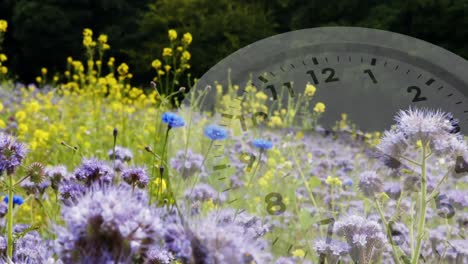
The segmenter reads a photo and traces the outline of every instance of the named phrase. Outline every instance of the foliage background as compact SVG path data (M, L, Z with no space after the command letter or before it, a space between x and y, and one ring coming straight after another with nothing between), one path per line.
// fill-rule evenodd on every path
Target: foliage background
M10 27L4 45L4 50L10 57L9 64L10 72L17 74L16 80L27 83L32 82L40 73L41 67L47 67L51 73L63 71L66 65L65 59L70 55L78 59L82 56L81 33L83 28L92 28L95 32L109 35L111 50L109 56L114 56L119 61L128 61L134 75L134 84L146 84L153 76L151 61L160 56L169 28L173 28L180 32L191 32L195 38L191 47L192 59L191 63L193 76L200 76L219 60L240 48L248 44L272 35L292 30L330 25L359 26L388 30L419 38L443 47L463 57L468 59L468 47L465 43L468 38L468 0L320 0L135 0L0 0L0 18L9 21Z

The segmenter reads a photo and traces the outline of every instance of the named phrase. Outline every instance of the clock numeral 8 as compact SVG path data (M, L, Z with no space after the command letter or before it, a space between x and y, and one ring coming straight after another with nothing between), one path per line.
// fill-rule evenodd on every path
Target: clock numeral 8
M281 194L274 192L268 194L265 198L265 202L267 203L267 210L270 215L279 215L285 212L286 208L286 206L283 202L283 198L282 198Z

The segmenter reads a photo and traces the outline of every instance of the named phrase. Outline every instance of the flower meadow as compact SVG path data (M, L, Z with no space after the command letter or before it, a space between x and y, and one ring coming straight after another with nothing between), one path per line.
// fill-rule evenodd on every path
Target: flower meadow
M50 76L47 69L41 69L35 85L14 84L8 72L6 54L0 53L0 165L2 198L0 202L1 231L0 242L1 261L5 263L226 263L230 264L349 263L445 263L468 264L468 242L466 231L468 224L468 147L457 121L451 114L435 109L408 108L395 113L394 125L381 132L359 132L344 112L331 132L320 127L320 116L326 111L332 111L333 106L315 100L314 95L321 90L309 83L303 89L297 100L273 110L268 104L268 96L249 84L245 89L250 92L241 105L243 114L258 112L268 113L269 118L255 119L256 128L244 129L243 123L233 118L227 127L220 124L221 114L234 100L239 87L235 85L208 87L185 93L193 89L178 86L181 78L190 78L189 69L191 34L168 30L169 46L160 52L162 58L150 62L156 75L148 89L132 87L130 67L105 56L110 45L106 36L101 34L95 41L91 28L83 31L84 61L66 58L67 72ZM209 112L200 110L207 93L215 93L215 109ZM0 21L0 45L9 24ZM189 106L180 103L181 94L191 98ZM305 116L294 129L299 113Z

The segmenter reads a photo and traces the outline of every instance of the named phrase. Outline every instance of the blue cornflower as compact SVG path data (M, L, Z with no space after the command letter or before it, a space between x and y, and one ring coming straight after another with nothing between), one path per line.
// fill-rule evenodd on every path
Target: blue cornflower
M16 205L20 205L24 203L24 199L20 196L18 195L14 195L13 198L13 204ZM7 196L4 197L4 202L7 203L9 202L9 197Z
M262 150L267 150L272 148L273 147L273 143L271 141L263 139L256 139L252 141L253 145L254 146Z
M184 119L180 116L174 113L168 112L167 112L163 114L162 119L163 122L168 124L168 127L171 128L181 127L185 125L185 123Z
M228 134L227 130L224 127L216 125L209 125L205 128L204 133L205 135L212 140L223 140L227 138Z

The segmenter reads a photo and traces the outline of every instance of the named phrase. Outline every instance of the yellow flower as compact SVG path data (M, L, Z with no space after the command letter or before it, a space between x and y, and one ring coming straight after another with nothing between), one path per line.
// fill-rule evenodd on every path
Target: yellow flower
M105 43L105 44L102 45L102 48L105 50L109 50L110 49L110 45L109 45Z
M306 86L304 94L305 95L309 97L315 96L314 95L316 91L316 87L308 82L306 85Z
M313 110L318 113L322 113L325 112L325 104L321 102L318 102L315 106Z
M28 130L28 126L26 124L20 123L18 126L18 134L20 135L24 135L26 134Z
M54 82L58 82L59 81L59 77L58 76L54 76L53 79Z
M108 36L104 34L100 34L102 35L99 35L98 40L101 44L103 44L107 43L108 39Z
M67 62L68 64L72 64L73 62L73 58L69 56L68 58L67 56Z
M8 25L7 21L3 20L0 20L0 32L6 32L7 30Z
M423 144L421 140L418 140L416 143L416 147L418 148L422 148L423 146Z
M8 59L6 55L2 53L1 55L0 53L0 62L4 62L8 60L6 59Z
M83 44L85 47L89 47L94 46L94 44L91 36L85 36L83 39Z
M261 91L257 93L256 92L255 97L259 100L264 101L268 99L268 96L263 92Z
M338 177L334 177L328 176L326 180L326 183L330 185L331 186L340 186L338 187L342 186L342 182Z
M182 59L186 61L190 60L191 56L190 52L186 51L185 50L182 54Z
M47 68L43 67L42 69L41 67L41 73L44 75L46 75L48 71L47 72Z
M129 70L129 66L125 63L123 63L119 65L117 69L117 71L119 74L120 75L125 75L127 74Z
M164 57L168 57L172 56L173 52L171 48L165 48L164 47L162 56Z
M176 30L172 29L171 28L168 32L168 36L171 41L177 39L177 34Z
M169 65L165 65L164 67L167 73L171 68L171 66Z
M40 143L47 141L49 138L49 133L45 131L40 129L36 129L34 132L34 139L38 142L42 142Z
M43 82L42 81L42 77L38 76L36 78L36 82L39 83Z
M167 185L165 179L162 179L162 185L161 182L161 178L157 177L153 182L153 183L155 186L156 192L159 192L160 189L163 193L167 189Z
M276 127L282 126L283 124L282 120L280 116L272 116L268 124L269 126Z
M160 68L162 66L162 62L158 59L154 59L156 60L153 60L152 64L151 64L153 68L157 69L156 70Z
M6 128L6 125L4 121L0 119L0 127L1 129Z
M160 70L158 70L158 75L163 75L166 73L164 71Z
M184 44L189 45L192 41L192 36L191 34L187 32L187 33L184 34L182 40Z
M177 49L177 51L182 52L183 51L183 47L182 46L178 46Z
M9 73L8 72L8 68L5 66L1 66L0 69L0 73L5 74Z
M110 57L108 62L108 66L111 67L113 67L115 60L115 58L114 57Z
M294 257L303 258L304 258L305 254L305 251L301 249L297 249L293 251L292 254Z
M86 37L92 37L93 33L93 31L91 29L87 28L86 27L83 31L83 36Z
M0 101L0 113L4 108L4 107L2 103Z

